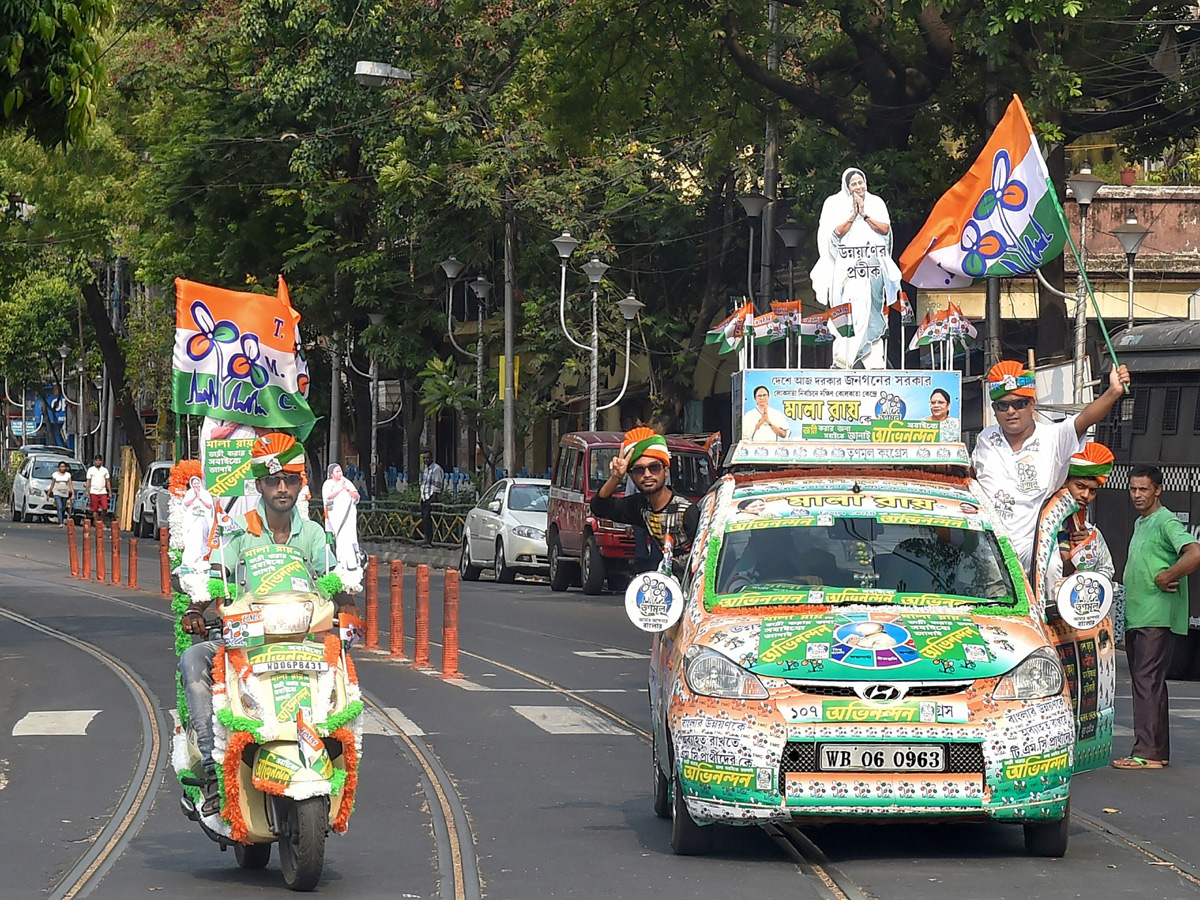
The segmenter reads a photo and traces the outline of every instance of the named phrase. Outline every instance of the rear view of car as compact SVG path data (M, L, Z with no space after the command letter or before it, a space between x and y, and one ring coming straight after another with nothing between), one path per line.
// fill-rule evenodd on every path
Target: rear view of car
M619 432L573 432L561 438L551 484L546 541L548 549L550 582L553 590L561 591L578 584L586 594L598 594L606 584L613 589L622 589L633 567L639 563L634 526L594 517L590 509L590 500L608 478L611 461L619 451L624 435ZM672 456L670 485L674 491L695 501L706 492L714 479L714 467L708 451L696 442L667 436L667 444Z

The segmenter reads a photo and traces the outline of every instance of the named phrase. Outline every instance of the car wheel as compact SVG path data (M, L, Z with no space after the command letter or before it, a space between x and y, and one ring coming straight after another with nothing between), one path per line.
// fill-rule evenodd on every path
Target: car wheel
M589 534L585 540L581 557L581 586L583 593L591 595L600 594L605 581L605 564L593 535Z
M656 734L652 739L653 794L653 808L656 815L661 818L668 819L672 817L670 782L663 773L658 762Z
M28 507L26 502L20 512L15 515L15 521L20 522L32 522L32 518L28 512Z
M675 854L688 856L705 854L711 851L713 842L712 832L713 826L700 826L691 817L687 809L677 773L672 775L672 801L671 805L672 821L671 847Z
M494 565L494 577L497 582L508 584L515 581L515 571L506 564L504 547L502 540L498 539L495 546Z
M1060 858L1064 856L1068 846L1070 821L1070 806L1069 801L1064 805L1064 814L1062 820L1037 824L1027 824L1023 826L1026 851L1031 856Z
M552 591L559 592L565 591L572 585L572 565L563 559L561 547L556 534L551 540L549 548L549 578Z
M470 555L468 535L464 534L461 551L460 560L460 573L465 580L472 581L476 581L479 579L482 569L472 564Z
M12 497L11 510L11 517L13 522L22 522L22 517L18 508L15 495Z

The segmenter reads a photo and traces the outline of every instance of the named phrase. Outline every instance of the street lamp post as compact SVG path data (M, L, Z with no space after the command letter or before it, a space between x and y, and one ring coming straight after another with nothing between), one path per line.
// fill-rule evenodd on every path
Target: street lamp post
M1080 211L1080 269L1076 287L1076 305L1074 368L1074 400L1078 405L1083 403L1087 324L1086 309L1087 293L1085 280L1087 256L1087 215L1092 201L1099 189L1104 184L1103 180L1093 175L1089 167L1082 167L1079 173L1067 179L1067 185L1071 190Z
M370 365L369 370L371 397L370 409L371 419L370 472L370 487L371 499L375 498L377 490L378 454L379 373L376 355L372 349L370 356ZM383 320L383 314L371 312L367 315L372 326L379 326Z
M589 402L590 413L589 418L589 430L595 431L597 427L598 381L598 292L600 283L609 266L594 256L590 261L582 267L592 286L591 325L591 345L590 349L591 359Z
M482 446L481 430L479 426L482 413L484 362L485 357L483 331L484 307L493 286L481 273L474 281L470 283L470 287L477 300L477 321L476 390L478 411L476 415L476 438L477 446ZM471 464L474 468L474 459Z
M746 213L749 231L748 244L747 275L747 299L753 302L755 298L753 287L753 260L754 238L754 224L759 218L769 202L767 198L756 192L739 196L738 199Z
M1114 228L1111 233L1118 238L1126 255L1128 267L1128 298L1127 327L1132 328L1134 324L1134 264L1137 253L1141 245L1152 229L1139 224L1134 211L1130 209L1124 225Z
M628 386L630 372L631 336L633 325L640 310L644 308L644 304L637 300L632 291L622 300L616 303L625 321L626 339L624 376L621 390L613 401L597 408L601 411L612 407L619 403L624 396Z
M788 302L795 302L794 267L794 252L803 234L803 230L798 224L793 216L789 216L782 225L777 226L775 230L783 242L788 252ZM790 368L790 341L785 340L785 364ZM798 304L795 315L798 335L799 329L800 308ZM798 337L796 365L800 367L800 345Z

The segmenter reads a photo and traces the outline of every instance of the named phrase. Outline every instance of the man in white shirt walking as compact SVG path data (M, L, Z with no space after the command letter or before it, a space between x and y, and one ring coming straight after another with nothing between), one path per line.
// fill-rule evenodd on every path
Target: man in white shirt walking
M111 491L111 483L109 470L104 466L102 455L97 454L94 458L93 465L86 470L85 477L87 487L90 513L95 521L100 521L108 510Z
M433 459L433 455L429 450L423 454L424 466L419 475L419 487L422 528L423 546L428 548L432 547L433 532L432 511L433 504L438 501L444 488L445 472Z
M1110 371L1108 389L1074 416L1057 423L1035 421L1036 395L1034 375L1017 362L1005 360L993 366L988 375L987 386L997 424L987 427L980 433L972 458L976 479L989 499L1026 572L1030 569L1039 511L1046 500L1061 487L1068 473L1071 457L1082 450L1087 429L1104 418L1123 395L1130 378L1126 366L1115 367Z

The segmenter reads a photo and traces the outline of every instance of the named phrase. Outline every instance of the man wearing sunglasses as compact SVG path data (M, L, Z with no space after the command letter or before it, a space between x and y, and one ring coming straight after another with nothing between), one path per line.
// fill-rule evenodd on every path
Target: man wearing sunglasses
M1024 569L1029 572L1040 509L1046 500L1061 487L1068 473L1071 458L1083 449L1087 429L1105 418L1124 393L1130 379L1126 366L1115 367L1110 371L1108 389L1075 415L1057 423L1036 420L1036 392L1034 375L1019 363L1007 360L994 365L988 374L987 385L997 424L987 427L980 433L972 458L975 477L992 503L1001 526L1011 541Z
M610 462L610 474L589 502L594 516L628 524L645 527L655 542L657 553L651 561L656 568L660 563L668 546L671 566L678 577L681 573L697 529L698 510L686 497L676 494L667 484L671 457L665 439L648 428L640 427L626 432L619 451ZM612 496L628 475L637 489L636 494L619 498Z
M251 471L261 498L257 507L233 519L232 536L220 547L212 551L210 561L216 574L236 578L243 554L250 549L284 543L300 551L312 573L319 577L331 571L338 564L324 528L314 521L303 519L295 507L305 477L304 447L292 437L278 432L259 437L251 451ZM204 801L200 810L203 815L215 814L220 806L213 758L212 705L212 664L220 641L202 641L186 649L180 657L179 668L188 708L205 770ZM181 626L186 633L203 636L207 630L204 613L209 604L193 602L182 615ZM348 594L338 593L332 598L339 611L357 616L357 610Z

